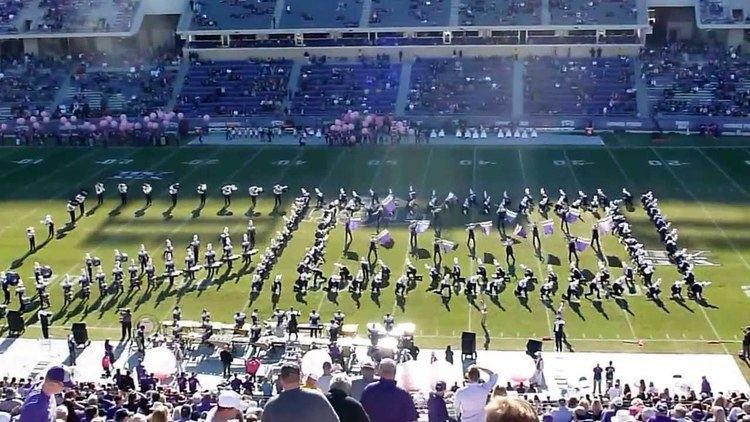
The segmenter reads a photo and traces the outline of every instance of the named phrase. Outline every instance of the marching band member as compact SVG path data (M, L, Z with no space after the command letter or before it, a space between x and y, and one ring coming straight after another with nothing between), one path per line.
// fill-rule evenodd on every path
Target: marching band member
M180 183L174 183L169 185L168 190L168 194L170 195L171 201L171 208L175 208L177 204L178 196L180 188Z
M97 205L102 205L103 203L103 195L106 189L105 188L103 183L99 182L97 182L94 186L94 191L97 197Z
M42 223L47 227L48 231L48 239L52 239L54 237L55 231L55 225L51 215L47 214L41 222Z
M142 186L142 191L144 195L145 199L145 207L149 207L152 203L152 190L153 190L152 186L148 183L143 183Z
M126 184L124 183L119 183L117 187L119 195L120 195L121 202L121 206L125 206L127 203L127 196L128 188Z
M199 207L201 207L205 206L206 200L207 189L207 185L204 183L199 183L196 188L196 191L199 197Z

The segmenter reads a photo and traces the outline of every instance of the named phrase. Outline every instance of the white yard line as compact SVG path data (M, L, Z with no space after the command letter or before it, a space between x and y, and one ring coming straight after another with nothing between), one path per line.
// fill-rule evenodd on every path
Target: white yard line
M521 173L524 187L528 187L528 183L526 175L525 166L523 163L523 156L522 152L520 148L517 149L519 164L520 162ZM552 321L550 317L550 312L553 312L546 305L542 305L546 319L547 325L549 332L550 337L553 337L553 326ZM544 270L539 259L535 259L537 265L539 277L540 281L543 276ZM540 255L544 257L544 250L540 247Z
M746 268L750 270L750 265L740 253L736 246L726 234L725 232L699 199L689 188L676 174L670 166L663 166L677 182L682 188L684 192L688 194L701 209L706 217L709 219L722 235L725 239L726 242L733 250L740 259ZM717 339L721 339L718 331L710 319L703 306L699 306L707 322ZM659 160L664 161L662 156L654 149L652 147L652 152L656 155ZM728 355L730 353L727 347L723 345L725 351Z
M607 152L615 165L624 178L628 186L628 189L632 190L636 188L636 186L633 182L633 180L629 177L627 173L615 156L611 149L608 145L605 145L604 148Z
M700 148L696 148L697 151L710 163L728 180L730 181L735 188L737 190L745 196L750 198L750 194L732 177L723 169Z

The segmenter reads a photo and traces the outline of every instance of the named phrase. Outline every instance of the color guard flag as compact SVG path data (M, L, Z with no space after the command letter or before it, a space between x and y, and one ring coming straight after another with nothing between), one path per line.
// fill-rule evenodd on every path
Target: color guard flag
M613 228L613 220L612 216L609 216L599 220L598 225L599 232L605 234L611 233Z
M527 233L525 229L522 225L516 225L516 226L513 232L513 235L516 236L523 238L525 238L527 237Z
M382 206L385 211L389 214L393 214L395 212L396 208L395 197L394 199L393 195L388 194L390 195L386 196L382 202Z
M423 233L427 231L430 225L430 220L418 220L414 223L416 223L415 232L418 234Z
M569 209L565 217L565 221L569 223L573 223L577 221L579 221L580 217L580 211L579 211L575 209Z
M355 230L361 227L362 227L363 223L361 219L362 218L351 218L349 221L349 226L350 230Z
M492 221L486 221L484 222L480 222L479 225L480 226L482 231L485 236L489 236L493 225Z
M541 222L539 223L542 227L542 231L545 236L549 236L553 234L553 230L554 224L553 220L549 219Z
M577 251L580 252L584 251L590 244L590 240L581 238L577 238L575 242L575 246Z
M394 242L392 237L388 230L382 230L376 237L378 241L381 246L388 247L392 246Z
M440 248L441 252L445 253L450 252L456 249L457 247L456 243L445 240L441 240L440 243Z
M512 223L516 220L517 214L518 213L509 210L507 211L506 212L505 221L508 223Z

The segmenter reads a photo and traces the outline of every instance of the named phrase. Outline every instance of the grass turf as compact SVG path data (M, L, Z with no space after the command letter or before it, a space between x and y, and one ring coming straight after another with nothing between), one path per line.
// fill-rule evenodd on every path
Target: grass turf
M705 290L711 307L689 302L682 306L668 300L660 309L641 294L629 297L627 310L608 300L599 308L584 299L578 313L566 307L567 333L575 350L735 353L741 328L748 323L748 297L742 289L750 266L750 208L750 151L744 148L651 147L645 141L626 148L621 137L610 147L492 147L432 146L364 147L352 149L253 147L187 147L168 149L0 149L0 259L4 266L17 265L29 291L33 290L32 268L35 261L52 266L56 274L78 275L86 251L102 258L108 279L116 247L134 257L142 242L152 254L159 272L164 271L160 256L166 237L175 243L178 268L182 264L183 248L195 232L203 241L216 243L223 226L229 226L237 249L247 221L247 186L254 183L268 188L278 181L291 186L282 209L287 209L299 187L320 187L331 200L341 185L364 194L371 186L382 194L390 187L403 198L410 183L418 192L421 205L435 188L442 197L451 189L462 197L471 185L478 193L486 189L497 200L506 188L517 203L524 187L545 187L553 195L561 187L573 196L579 188L591 193L599 186L613 198L625 186L636 195L651 188L660 199L663 211L680 231L680 246L710 252L710 260L721 265L696 268L697 277L714 283ZM522 348L526 338L549 336L555 312L543 305L533 291L526 306L515 299L510 285L494 304L490 300L487 330L483 332L477 307L460 294L444 306L437 294L425 292L426 282L419 284L400 307L390 286L376 302L367 293L357 302L345 291L335 297L313 290L299 303L292 289L296 265L313 239L313 222L303 222L273 270L285 274L279 308L318 309L326 319L338 308L347 314L347 322L380 321L386 312L395 313L397 321L417 324L417 341L423 348L457 344L461 331L477 331L479 344L491 348ZM215 320L230 321L234 311L257 309L267 317L274 307L268 285L253 302L248 295L250 275L232 273L213 281L206 290L166 288L166 284L152 292L95 301L97 290L94 286L90 302L84 305L79 300L62 310L62 291L54 282L51 287L55 334L73 322L85 320L93 337L118 337L117 307L130 306L137 318L167 319L175 302L182 306L184 318L197 319L202 308L208 308ZM47 232L38 221L51 212L59 228L67 219L64 200L80 188L90 188L100 179L107 184L106 202L59 239L52 240L34 254L19 261L27 249L24 227L35 225L40 242ZM154 205L142 213L141 179L129 179L130 203L118 213L111 213L118 203L114 176L123 171L156 173L162 180L150 180L155 192ZM464 223L488 219L483 216L464 217L455 209L444 222L443 237L459 243L459 250L443 255L445 265L457 256L465 272L474 272L465 245ZM407 255L408 234L404 223L391 224L395 245L379 252L398 276ZM279 216L269 216L273 199L267 193L257 207L258 247L261 252L281 223ZM655 230L640 207L627 214L636 236L651 249L662 250ZM567 277L566 247L557 227L554 236L542 239L544 253L559 257L560 265L555 266L563 288ZM329 239L324 270L327 275L342 258L343 229L338 227ZM515 247L517 261L542 275L545 263L535 258L529 240ZM487 237L478 234L478 257L488 252L502 261L505 256L497 234ZM223 202L217 188L230 181L241 188L233 197L232 215L217 215ZM168 206L167 186L177 180L183 184L180 200L170 219L161 214ZM193 212L198 202L193 188L200 181L209 185L209 202L197 217ZM613 264L626 256L613 237L603 236L603 248ZM352 251L366 255L371 228L355 231ZM678 274L671 265L656 267L665 291ZM586 213L584 223L572 225L573 232L588 238L593 217ZM596 256L589 250L581 255L581 267L596 271ZM431 252L432 231L420 236L420 246ZM33 310L25 315L30 324L36 320ZM420 271L431 258L417 260ZM34 326L26 333L37 336ZM615 277L622 269L612 268Z

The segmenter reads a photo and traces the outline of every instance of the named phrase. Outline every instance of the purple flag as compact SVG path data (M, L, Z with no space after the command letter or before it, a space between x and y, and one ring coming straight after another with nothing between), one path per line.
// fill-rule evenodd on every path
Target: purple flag
M511 223L515 222L517 215L517 213L509 210L507 211L506 212L505 220L507 223Z
M489 236L493 225L492 221L485 221L487 222L483 222L479 223L479 227L480 226L482 231L485 236Z
M575 242L575 246L577 251L580 252L584 251L590 244L590 240L585 239L581 238L577 238Z
M513 232L513 235L523 238L525 238L527 237L527 233L525 229L522 225L516 225L516 226Z
M355 230L361 227L362 227L363 223L361 219L359 218L351 218L349 221L349 226L350 230Z
M553 220L549 219L541 222L540 223L542 227L542 231L545 236L549 236L553 234L554 223Z
M430 221L428 220L418 220L414 222L416 225L415 230L417 234L423 233L427 231L430 225Z
M389 195L384 198L384 199L381 204L382 204L383 208L388 214L392 214L395 212L396 208L396 204L393 195Z
M394 242L391 235L388 230L382 230L376 237L378 241L381 246L388 247L392 246Z
M577 221L579 221L580 215L580 211L573 209L569 209L565 216L565 221L569 223L573 223Z
M444 253L450 252L456 249L456 243L445 240L441 240L440 243L440 250Z
M613 226L613 220L612 216L609 216L599 220L598 225L598 229L600 233L604 234L608 234L612 232Z

